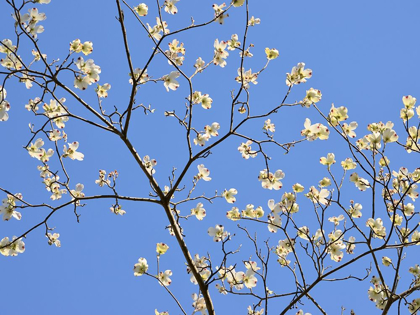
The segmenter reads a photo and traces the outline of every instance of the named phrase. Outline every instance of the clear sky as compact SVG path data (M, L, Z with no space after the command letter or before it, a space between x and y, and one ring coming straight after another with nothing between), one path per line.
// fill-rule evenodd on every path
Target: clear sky
M288 99L291 103L301 100L310 87L322 90L322 99L317 106L327 114L332 104L349 108L349 121L358 121L357 139L367 133L366 124L392 120L398 133L404 134L399 114L403 95L419 96L420 46L418 39L420 2L414 1L285 1L249 0L249 15L261 19L261 23L249 29L247 40L254 57L245 59L245 69L260 70L266 62L265 47L276 48L280 54L258 78L258 84L250 87L250 104L254 114L263 113L279 104L287 92L286 75L300 61L314 71L307 83L294 87ZM109 210L112 200L90 201L77 211L82 215L78 224L71 206L55 212L49 223L60 234L61 248L49 247L43 226L32 232L25 238L26 252L16 257L0 257L0 265L3 270L0 291L3 300L1 314L9 315L53 313L58 314L154 314L154 309L181 314L173 300L157 282L150 278L133 276L132 268L140 256L148 260L150 273L156 272L155 245L159 242L167 243L171 248L160 260L160 270L172 269L173 274L171 288L190 315L192 302L191 295L199 289L189 281L182 255L175 240L164 228L168 223L163 209L152 204L120 202L127 215L115 216ZM195 194L211 194L232 188L238 189L236 206L242 211L248 203L263 207L268 214L267 200L273 199L277 202L297 181L307 189L329 174L318 159L334 151L337 162L333 167L338 175L342 172L339 162L350 156L346 144L333 132L329 140L299 143L286 156L283 150L272 145L266 147L272 170L282 169L286 173L281 191L265 191L256 178L265 165L261 154L254 159L244 160L237 149L243 140L232 137L212 151L210 156L193 165L182 185L189 189L198 164L204 163L211 173L212 182L199 181ZM122 110L128 104L131 87L115 1L83 0L63 1L53 0L47 5L27 5L46 13L45 31L38 35L38 44L49 60L66 58L71 40L93 41L93 53L89 55L102 70L99 84L110 83L112 87L102 105L109 114L115 105ZM161 82L145 84L138 92L137 101L156 110L146 117L140 110L134 112L129 134L139 154L156 159L156 179L161 186L167 185L173 167L181 171L188 157L183 127L174 119L163 114L169 110L183 116L189 90L185 80L179 78L180 89L167 92ZM148 197L150 187L137 165L118 137L71 119L65 128L69 141L78 141L85 161L64 161L71 178L70 187L83 182L87 196L111 192L94 184L100 169L119 172L117 187L122 196ZM15 193L21 192L27 202L59 204L50 200L36 168L40 161L31 158L23 148L31 137L28 122L39 127L44 120L27 111L23 105L41 93L35 88L28 90L16 80L8 82L9 120L0 124L2 144L0 187ZM221 259L220 244L214 243L207 233L208 227L221 224L236 237L228 245L231 251L243 244L240 252L229 261L228 265L238 264L237 270L245 270L241 260L256 259L255 251L235 222L227 220L225 213L233 206L218 198L213 204L203 203L208 215L202 222L190 217L183 225L187 243L193 255L210 253L216 267ZM226 68L212 66L195 78L194 89L211 95L213 102L211 111L195 106L194 123L199 131L207 124L219 122L221 136L228 130L231 93L240 87L235 79L240 62L238 51L229 52ZM246 19L244 7L231 9L224 25L215 24L171 36L163 42L163 50L174 37L185 44L186 54L182 70L189 74L194 72L193 66L198 56L207 62L213 58L214 39L227 40L235 33L242 42ZM343 305L348 315L352 307L358 315L378 312L368 297L369 282L350 281L323 284L312 294L329 314L339 314ZM276 126L275 139L282 143L299 140L305 118L326 124L314 108L283 108L271 118ZM190 25L192 16L197 24L213 18L213 0L181 0L177 5L179 13L175 16L162 13L170 31ZM134 67L143 68L152 51L153 44L130 12L124 7L128 36ZM0 237L19 235L44 219L48 212L45 208L23 209L21 221L0 222ZM211 291L217 314L246 314L246 308L256 302L248 297L219 295L213 287ZM268 284L269 288L279 294L294 283L290 274L280 267L272 254ZM411 171L420 165L417 157L394 145L387 154L395 171L404 165ZM11 38L15 44L12 10L3 0L0 5L0 40ZM249 221L239 221L241 225L258 234L259 245L263 248L266 238L274 247L282 236L269 233L265 225ZM299 224L315 228L312 204L300 194L300 211L296 217ZM359 192L346 176L342 199L360 201L369 210L370 195ZM156 79L174 70L159 54L148 67L148 74ZM366 259L340 273L336 277L364 276L371 260ZM417 262L409 254L419 254L417 249L407 250L407 259L403 261L401 287L407 287L411 277L406 270ZM65 105L78 115L94 120L68 93L58 91L57 96L67 98ZM262 139L263 119L240 128L239 132ZM87 102L97 109L97 100L93 84L86 91L74 90ZM156 2L150 0L148 16L143 21L155 26ZM26 60L31 60L31 44L23 39L19 53ZM289 299L272 303L269 313L276 314ZM189 202L180 207L182 214L187 215L197 202ZM311 302L304 301L303 311L319 314ZM73 79L68 74L62 78L71 88ZM366 229L367 210L359 224ZM311 266L307 261L304 265L311 280ZM339 211L331 207L329 215L340 215ZM263 292L262 284L258 283L256 291ZM132 7L140 3L127 0ZM51 165L59 168L56 159Z

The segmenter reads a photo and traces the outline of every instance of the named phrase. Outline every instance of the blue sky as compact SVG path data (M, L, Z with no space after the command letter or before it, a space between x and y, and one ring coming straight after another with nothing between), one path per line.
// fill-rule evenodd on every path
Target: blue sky
M261 24L249 29L247 44L252 43L254 57L245 59L245 69L259 70L265 63L265 47L276 48L281 53L258 78L258 84L250 87L250 103L253 113L263 113L279 104L287 91L285 76L300 61L314 71L307 83L294 87L289 97L289 102L300 101L310 87L321 89L323 96L318 106L326 114L332 104L349 108L349 121L358 121L357 139L367 133L366 124L380 121L394 121L396 132L402 135L402 124L399 115L402 95L419 96L418 19L419 3L415 1L353 1L349 3L333 1L249 1L250 16L261 18ZM166 242L171 248L160 260L161 270L173 270L171 289L190 314L191 294L198 291L186 275L184 261L176 242L165 229L168 222L162 209L152 204L120 202L127 213L123 218L110 213L111 200L86 202L85 207L79 209L81 222L77 223L71 206L58 211L49 222L61 236L62 248L48 247L44 228L36 229L25 238L26 252L16 257L0 257L3 275L0 293L10 300L2 305L4 314L37 314L50 310L58 314L153 314L154 308L174 314L180 313L175 304L160 285L150 278L133 276L132 267L141 256L149 261L150 274L156 271L155 248L157 242ZM327 175L326 168L319 164L319 157L335 152L337 163L332 168L341 175L339 162L349 156L348 149L337 134L331 134L330 140L300 143L288 154L274 146L266 146L266 153L273 158L269 168L284 170L283 189L276 192L262 189L257 179L260 170L265 168L262 156L245 161L236 149L243 140L233 137L213 150L209 157L194 164L182 184L189 188L198 164L204 163L211 172L212 182L199 182L196 193L210 194L234 187L238 190L236 206L243 210L247 204L261 205L268 214L267 199L276 201L297 182L308 188ZM90 56L102 69L100 83L110 83L112 87L103 105L109 113L116 106L124 109L129 99L128 66L125 58L115 2L99 0L63 2L52 0L50 5L35 5L48 16L44 22L45 32L39 35L39 45L50 60L67 56L69 42L77 38L93 41L94 51ZM161 186L167 185L172 168L182 169L188 158L183 130L175 119L163 116L166 110L174 110L181 115L185 112L185 99L189 93L186 82L179 78L180 89L167 93L161 82L142 85L137 97L138 101L155 109L155 114L146 116L136 111L128 134L141 157L147 155L157 160L156 179ZM150 188L142 173L119 138L71 119L65 128L70 141L79 141L85 161L65 161L71 177L70 187L82 182L88 195L110 192L95 185L99 169L119 171L117 187L120 194L147 198ZM3 145L1 186L13 192L21 192L27 201L33 203L52 203L35 167L40 163L28 155L23 148L30 138L28 122L40 126L43 117L35 117L23 107L29 99L41 95L37 89L26 90L23 84L15 80L6 86L11 107L9 121L0 124ZM232 206L219 198L212 204L204 204L208 216L201 222L192 217L183 225L191 254L211 254L215 266L220 259L220 244L214 243L207 234L208 227L221 223L235 236L228 246L233 250L243 243L242 250L227 264L238 264L237 270L245 270L240 260L255 259L255 251L235 223L227 220L225 214ZM220 135L228 130L231 90L237 91L239 85L235 80L240 59L237 51L230 52L226 68L212 66L196 77L194 88L213 97L213 107L209 112L195 106L194 124L199 130L215 121L221 124ZM214 39L227 40L236 33L242 42L246 12L242 7L230 10L224 25L215 24L176 35L164 41L163 49L174 37L185 44L186 54L183 70L191 75L195 60L200 56L206 61L212 60ZM323 284L312 293L329 314L339 314L341 306L360 314L375 312L374 304L367 299L368 282L349 281ZM314 122L323 122L314 108L282 108L272 119L276 126L276 140L286 142L301 139L300 131L307 116ZM197 24L213 17L212 1L181 0L177 5L179 12L175 17L162 13L171 31L189 25L193 16ZM143 67L152 50L153 44L130 13L125 9L127 27L134 67ZM0 237L19 235L43 219L48 210L35 208L22 211L22 221L0 222ZM246 307L256 301L245 297L220 295L211 288L217 314L246 314ZM294 281L276 262L273 255L269 275L269 288L279 294ZM387 154L395 170L404 165L411 170L420 166L416 157L393 145ZM1 38L15 39L10 7L4 1L0 6ZM269 233L264 225L248 221L239 222L253 233L258 232L259 245L264 248L264 240L269 238L273 247L282 236ZM349 184L347 175L342 198L362 203L368 209L369 196ZM157 55L148 69L148 74L157 79L173 70L162 56ZM295 217L303 225L314 226L312 206L306 198L300 195L300 213ZM409 257L417 249L407 249L407 259L403 261L401 289L410 282L408 268L418 262ZM371 260L365 259L336 276L363 275ZM79 115L94 119L64 92L58 97L67 97L66 106ZM261 139L261 120L238 130ZM93 106L97 106L96 95L92 86L85 91L75 91ZM155 2L149 4L149 15L143 20L154 26L156 13ZM30 61L30 43L23 39L19 54ZM274 315L288 299L272 303L269 313ZM306 300L302 309L313 314L319 312ZM197 202L190 202L179 209L187 215ZM68 75L62 78L71 87L73 79ZM311 275L310 263L303 264ZM127 1L133 7L139 2ZM330 209L333 216L341 213ZM256 291L262 291L260 282Z

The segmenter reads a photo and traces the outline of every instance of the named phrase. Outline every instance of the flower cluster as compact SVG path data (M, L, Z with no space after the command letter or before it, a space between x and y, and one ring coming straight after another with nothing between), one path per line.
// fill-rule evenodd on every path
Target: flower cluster
M196 139L195 137L194 140L194 144L197 145L204 146L205 142L210 140L209 139L213 136L218 136L218 131L220 128L220 127L219 123L215 122L214 122L210 125L206 125L204 128L204 132L200 133L197 133Z
M309 118L306 118L304 124L304 128L306 128L301 131L301 135L305 137L309 141L313 141L317 139L324 140L328 139L330 131L327 127L320 123L312 124Z
M62 129L65 127L65 122L69 121L68 112L66 108L63 104L66 100L65 98L62 98L57 101L56 99L51 99L49 104L45 103L43 104L44 115L52 120L55 124L57 128Z
M70 43L70 52L80 53L81 51L84 55L88 55L93 52L93 43L90 41L86 41L83 43L81 43L80 39L76 39Z
M168 62L171 66L172 62L178 66L180 66L183 64L185 57L184 58L185 53L185 49L182 42L180 45L178 40L174 39L173 41L168 44L170 49L165 51L165 54L168 58ZM182 55L177 55L180 54Z
M167 28L169 26L168 25L166 21L162 21L159 17L156 17L156 25L152 27L147 23L146 24L148 28L149 36L149 37L153 37L156 40L160 40L162 37L161 32L165 33L163 34L167 34L171 31Z
M37 34L44 32L44 27L41 25L36 25L39 24L37 23L46 19L46 17L45 13L39 13L37 8L31 8L33 9L29 9L28 13L22 15L21 13L19 16L12 14L12 18L13 17L17 23L21 24L25 31L31 35L34 39L37 38Z
M194 104L201 104L201 106L205 109L210 109L212 105L213 100L212 99L209 95L210 94L203 94L199 91L195 91L192 96L191 101Z
M381 146L381 140L385 144L387 143L396 142L399 138L395 131L392 129L394 125L392 122L388 122L385 124L381 122L377 123L372 123L368 125L368 130L371 131L371 134L366 135L362 138L357 140L356 143L359 149L378 150Z
M197 254L195 254L193 262L202 279L205 281L208 279L211 274L208 263L208 259L207 258L203 256L201 257ZM188 266L187 269L187 274L191 274L190 279L192 283L197 285L198 283L191 270Z
M213 63L216 65L218 65L223 68L227 64L225 59L229 56L229 53L225 50L227 47L228 43L225 41L219 41L217 38L214 43L214 52Z
M250 69L246 71L244 71L244 68L238 68L238 75L235 79L238 83L243 84L243 88L248 89L249 87L249 83L253 83L255 86L258 82L256 81L258 77L258 73L252 73L252 70Z

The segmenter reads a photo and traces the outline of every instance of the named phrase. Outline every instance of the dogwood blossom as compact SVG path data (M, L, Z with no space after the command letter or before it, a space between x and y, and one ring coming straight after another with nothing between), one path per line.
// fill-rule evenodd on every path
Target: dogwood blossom
M168 277L172 276L172 272L171 270L167 270L164 272L160 272L158 276L158 278L160 281L159 283L163 286L169 286L171 283L172 282L170 278Z
M165 9L164 7L165 12L166 12L170 14L175 14L179 11L178 10L175 5L180 0L165 0L164 5Z
M249 19L248 24L248 26L254 26L258 24L260 24L261 21L260 18L254 18L254 16L253 16Z
M373 232L373 237L376 238L385 238L386 234L386 230L384 226L383 227L383 222L381 218L377 218L376 220L372 218L369 218L366 223L366 226L370 227Z
M204 208L202 203L198 203L196 207L192 209L191 210L191 214L194 215L195 215L198 220L204 220L202 219L206 216L206 212Z
M223 68L227 64L225 59L229 56L229 54L225 49L227 48L227 44L229 44L225 41L219 41L217 38L214 43L214 52L213 63L216 65L218 65Z
M157 164L157 161L154 159L150 159L150 158L147 154L143 159L143 165L147 172L151 175L153 175L155 172L154 166L158 165Z
M50 197L50 199L54 200L58 200L62 198L62 195L67 193L67 190L63 189L60 189L61 187L59 183L55 182L54 182L49 186L49 190L50 190L52 194Z
M317 89L310 88L310 89L306 91L306 95L302 102L301 103L302 106L309 108L311 104L312 104L316 103L320 101L322 97L322 94L320 90L315 90Z
M11 219L12 217L18 220L20 220L22 216L21 217L21 213L15 210L16 208L16 201L21 200L23 199L22 194L18 193L19 194L12 195L8 194L6 198L2 200L2 204L0 207L0 213L3 217L3 221L7 221Z
M226 200L229 203L234 203L236 200L237 199L233 196L237 194L237 190L233 188L232 188L228 190L225 189L222 195Z
M179 83L175 79L179 77L180 75L181 74L177 71L173 71L169 74L164 76L163 78L164 84L165 89L166 87L167 92L169 92L169 90L175 90L179 87Z
M220 124L216 122L215 122L211 124L213 125L206 125L204 128L205 132L208 136L210 138L212 136L218 136L218 131L220 128Z
M227 218L233 221L236 221L241 219L241 213L240 213L238 208L236 207L232 207L232 209L226 213Z
M216 19L216 20L219 24L223 24L225 18L229 17L229 15L224 13L223 12L226 5L227 4L223 3L219 5L215 4L213 4L214 15Z
M304 124L304 128L306 128L301 131L301 135L307 137L305 138L309 141L313 141L317 139L324 140L328 139L329 137L329 132L328 128L320 123L314 124L311 125L311 123L310 119L306 118Z
M205 181L210 181L211 179L211 177L207 176L211 173L210 172L207 168L205 168L204 164L201 164L197 166L199 173L194 177L198 180L203 179Z
M360 210L363 208L361 204L357 203L353 204L353 202L350 206L350 207L349 211L348 209L349 215L350 213L353 218L359 218L363 215L362 214Z
M137 262L134 266L134 276L140 276L147 272L148 268L147 260L144 258L139 258L138 263Z
M147 73L147 69L144 70L139 68L135 68L133 72L134 76L134 79L137 83L142 84L148 81L149 80L149 76ZM129 83L133 85L133 79L131 73L129 73L130 79L129 78Z
M207 268L209 267L207 263L208 259L204 256L200 257L197 253L194 257L194 258L193 262L202 279L205 281L208 279L211 274L211 271ZM190 267L187 267L187 274L191 274L190 279L192 283L197 285L198 284L197 280L191 271Z
M20 56L17 56L13 54L10 54L5 57L0 59L0 64L4 67L10 70L21 70L23 66L20 60L21 60Z
M343 106L336 108L333 103L332 105L329 114L329 118L330 122L333 126L337 126L340 122L348 119L348 113L347 115L348 109L345 107Z
M329 200L326 198L329 196L330 192L326 189L322 189L319 191L313 186L311 186L310 189L309 193L305 194L305 196L315 203L317 202L323 205L329 205Z
M16 52L17 48L14 44L13 46L12 40L8 39L5 39L0 42L0 53L4 53L8 55L12 53L12 52Z
M267 119L264 123L263 130L273 132L275 132L275 127L274 123L271 122L271 119Z
M336 162L334 153L329 153L328 152L327 157L321 157L320 159L320 163L323 165L327 165L329 169L330 167L330 166Z
M250 87L249 83L253 83L255 86L258 82L257 83L258 74L256 73L252 73L252 70L250 69L246 71L244 71L244 68L238 68L238 76L234 79L239 83L244 85L242 86L246 89L248 89Z
M205 64L204 59L203 61L201 57L199 57L196 61L194 65L194 66L197 70L197 71L201 72Z
M357 173L352 173L350 176L350 181L354 183L357 188L362 191L365 191L368 187L369 189L370 185L368 181L366 179L359 177Z
M108 95L108 90L110 90L111 86L109 83L104 83L106 84L100 85L98 84L96 89L95 90L100 98L106 98Z
M272 60L276 59L279 55L279 53L277 49L273 48L271 49L267 47L266 49L265 47L265 50L266 56L268 60Z
M20 253L23 253L25 250L25 246L24 242L20 239L16 240L18 238L14 235L13 238L11 242L10 242L8 237L3 238L0 242L0 253L5 256L16 256ZM11 243L14 241L13 245Z
M97 184L101 187L103 187L105 185L109 186L111 183L110 179L107 179L106 175L106 171L104 170L99 170L99 179L95 181L95 184Z
M82 161L84 158L84 154L76 151L78 149L79 145L80 144L76 141L75 141L71 143L68 143L68 149L66 145L65 144L63 150L64 154L61 156L66 157L68 157L73 160L77 160Z
M257 156L257 152L251 150L251 144L254 143L250 140L249 140L245 143L240 143L242 144L238 147L238 151L241 153L243 158L245 159L249 159L249 157L255 158Z
M158 255L162 255L166 253L166 252L169 248L169 246L167 244L163 243L157 243L156 247L156 251Z
M305 83L307 79L311 78L312 74L312 70L310 69L304 69L305 65L306 64L301 62L296 65L298 66L293 67L291 71L291 73L287 73L286 83L289 87L294 85L295 84Z
M138 6L134 7L134 9L139 16L146 16L148 13L148 6L146 4L142 3L141 2Z
M270 172L267 173L267 169L260 171L260 173L258 177L258 180L262 182L262 187L266 189L273 190L271 189L277 190L281 189L283 185L281 181L279 181L285 177L285 173L281 170L277 170L274 174Z
M325 177L323 179L319 181L319 186L322 187L327 187L331 185L331 180L329 178Z
M261 206L260 206L255 209L253 204L248 204L245 209L246 210L242 210L242 217L255 218L261 218L264 214L264 212Z
M227 41L227 49L232 51L241 46L241 44L238 40L238 35L236 34L232 34L231 39Z
M192 307L194 307L194 312L193 314L197 312L201 312L202 315L208 314L207 313L207 307L204 298L200 295L202 294L198 295L195 292L192 296L193 302Z
M127 211L123 210L121 205L117 204L118 205L114 205L110 207L110 211L115 214L118 215L119 215L123 216L126 212Z
M49 245L53 245L53 244L57 247L61 247L61 243L58 239L60 235L59 233L53 233L55 234L47 233L46 237L48 238L48 243Z
M228 232L224 230L224 226L220 225L216 225L215 227L210 227L208 230L209 237L210 236L214 238L212 239L216 242L223 241L229 234Z
M341 162L341 165L343 169L347 171L348 170L355 169L357 165L351 158L346 158L345 160Z
M340 222L340 221L344 220L344 215L340 214L342 215L337 216L339 217L335 216L328 218L328 221L332 222L332 224L333 222L335 226L338 226Z
M344 123L342 124L343 134L346 135L351 138L355 138L356 137L356 133L354 131L358 126L357 122L351 122L350 124Z

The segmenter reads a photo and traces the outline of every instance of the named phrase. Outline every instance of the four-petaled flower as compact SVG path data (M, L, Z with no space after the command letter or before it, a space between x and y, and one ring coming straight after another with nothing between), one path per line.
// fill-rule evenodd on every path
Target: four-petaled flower
M208 230L209 237L210 236L214 238L212 239L216 242L222 241L230 234L226 231L224 231L224 226L220 225L216 225L215 227L210 227Z

